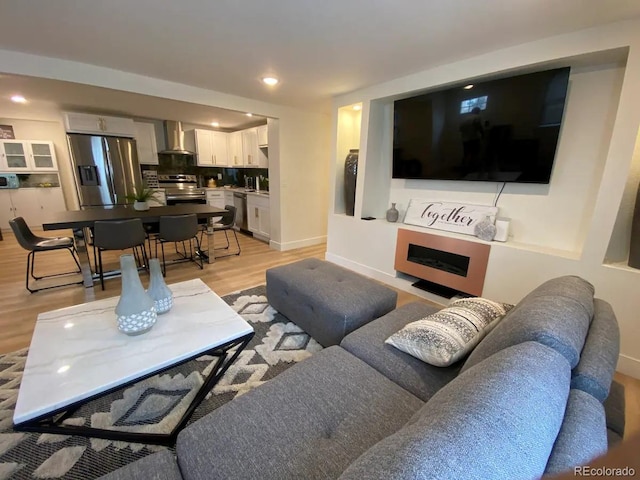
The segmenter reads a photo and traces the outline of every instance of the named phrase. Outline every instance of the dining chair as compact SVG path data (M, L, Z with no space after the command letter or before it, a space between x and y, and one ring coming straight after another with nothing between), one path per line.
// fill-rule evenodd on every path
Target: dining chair
M18 242L22 248L29 251L27 258L26 276L25 285L27 290L32 293L42 290L78 284L83 284L82 280L78 281L38 288L30 288L29 280L30 276L35 280L39 280L45 278L55 277L80 273L81 269L76 254L76 252L72 237L40 237L35 235L28 226L22 217L17 217L9 221L11 227ZM46 275L36 276L34 272L35 268L35 254L38 252L47 252L64 249L68 250L77 266L77 271Z
M200 229L196 213L195 214L177 215L161 216L159 222L159 232L156 237L155 252L158 257L158 243L161 247L162 257L162 267L163 275L166 275L166 262L164 246L165 243L174 243L174 247L179 259L172 262L191 261L203 269L204 265L204 261L201 255L200 243L197 235ZM183 251L178 250L178 244L182 244ZM187 242L189 247L187 253ZM195 249L193 244L195 241Z
M102 260L102 252L109 250L119 250L132 249L138 266L148 268L148 259L145 245L146 235L142 222L140 218L109 221L98 221L94 222L94 234L93 238L94 256L94 262L96 265L96 269L99 274L102 290L104 290L104 276Z
M219 222L213 224L214 236L216 232L224 232L226 241L226 247L213 248L215 250L230 250L230 242L228 232L232 232L234 236L237 247L237 252L231 253L227 253L223 255L215 255L215 258L220 258L235 255L240 255L241 249L236 232L233 228L235 224L237 210L235 206L229 205L225 205L225 209L226 211L222 218Z

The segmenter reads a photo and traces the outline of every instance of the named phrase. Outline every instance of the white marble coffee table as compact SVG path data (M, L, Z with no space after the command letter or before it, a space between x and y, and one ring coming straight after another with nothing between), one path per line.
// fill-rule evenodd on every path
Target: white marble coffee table
M15 430L71 434L145 443L172 444L180 429L184 427L192 413L254 335L254 329L199 279L168 285L174 294L174 306L168 313L158 316L157 322L149 332L138 336L128 336L118 331L114 309L120 297L110 298L39 314L33 335L13 417ZM64 415L54 421L48 419L61 412L71 413L88 401L205 354L218 356L219 360L174 431L166 435L144 434L62 425L61 421L69 415Z

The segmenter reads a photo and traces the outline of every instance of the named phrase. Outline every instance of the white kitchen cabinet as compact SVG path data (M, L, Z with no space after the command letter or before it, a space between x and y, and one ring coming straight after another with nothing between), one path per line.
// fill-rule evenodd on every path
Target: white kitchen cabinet
M266 124L257 127L258 146L262 148L268 147L268 127Z
M224 132L220 132L214 131L212 134L212 147L214 158L214 166L228 166L229 162L228 147L228 134Z
M154 123L134 122L135 136L139 163L146 165L159 165L155 128Z
M242 146L244 155L245 167L260 168L269 168L269 159L268 155L269 151L266 144L267 140L267 125L260 125L262 126L247 129L242 131Z
M223 167L229 165L228 150L228 134L222 132L197 129L193 131L197 165L200 166L210 166Z
M224 206L229 205L233 206L234 204L234 202L233 191L229 190L225 190L224 193Z
M4 189L0 191L0 228L5 229L9 229L10 227L8 222L15 217L11 193L14 190Z
M67 210L66 209L61 187L54 187L50 188L25 188L0 190L0 220L2 228L9 228L8 222L13 218L18 217L23 217L26 223L31 227L41 228L43 223L54 213Z
M207 205L213 207L224 209L225 207L225 196L223 190L207 189L206 193L207 197ZM222 218L222 216L218 217L212 217L212 222L215 223L219 222Z
M135 137L136 133L133 119L80 113L67 112L64 116L66 131L70 133L80 133L129 137Z
M258 168L268 168L268 150L269 149L260 147L259 146L257 156L258 154Z
M258 143L257 130L255 127L241 131L242 141L243 163L245 167L252 167L257 168L259 165L258 151L259 153Z
M247 222L249 231L253 233L256 238L268 241L270 238L270 200L269 196L252 194L247 194Z
M240 167L244 166L243 147L243 142L242 131L237 131L229 134L229 166L234 167Z
M66 211L66 207L61 187L54 187L52 188L45 188L23 189L26 190L34 190L40 206L41 214L41 218L39 222L40 226L50 218L52 214L64 211Z
M219 208L224 209L225 205L225 199L224 192L220 190L211 189L207 189L206 196L207 194L207 204L210 206Z
M0 143L0 170L6 171L17 172L57 171L57 162L53 142L47 141L7 140L2 140Z
M202 130L194 130L196 161L198 166L214 166L214 156L213 151L212 136L210 131Z

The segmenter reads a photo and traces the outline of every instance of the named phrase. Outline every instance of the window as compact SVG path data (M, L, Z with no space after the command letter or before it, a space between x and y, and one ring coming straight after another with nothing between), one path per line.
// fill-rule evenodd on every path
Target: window
M469 99L461 101L460 114L469 113L476 107L480 108L480 110L486 110L488 96L483 96Z

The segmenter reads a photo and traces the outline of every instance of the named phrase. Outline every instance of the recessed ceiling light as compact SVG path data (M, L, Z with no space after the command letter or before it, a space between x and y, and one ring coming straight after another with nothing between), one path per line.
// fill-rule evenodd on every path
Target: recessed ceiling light
M274 77L268 76L262 78L263 83L264 83L269 86L273 86L279 83L279 79L278 79Z
M248 117L252 117L254 115L251 113L246 113L245 115Z
M360 111L362 108L363 107L359 104L357 104L353 106L353 110L358 111Z
M474 86L473 84L469 84L463 87L463 88L468 90L469 89L473 88Z
M219 127L220 126L219 122L211 122L211 126L215 127Z
M26 103L26 98L20 95L13 95L10 100L16 103Z

